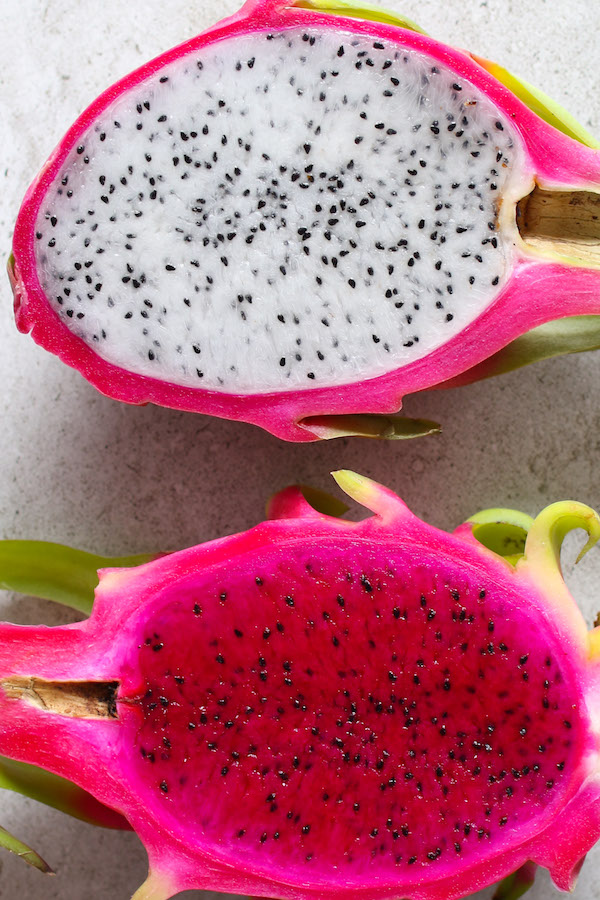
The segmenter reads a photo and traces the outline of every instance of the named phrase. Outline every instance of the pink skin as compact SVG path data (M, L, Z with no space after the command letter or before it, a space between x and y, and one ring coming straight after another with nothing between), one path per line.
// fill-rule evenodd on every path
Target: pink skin
M34 230L38 209L72 146L114 98L143 81L164 65L214 42L253 32L304 26L313 26L378 37L427 53L482 89L514 125L523 139L524 174L530 174L542 187L559 186L570 189L600 189L600 153L572 140L545 123L465 52L451 48L420 34L378 23L285 7L281 0L251 0L237 14L138 69L104 92L74 123L28 191L16 223L13 248L14 264L9 271L14 292L17 327L77 370L106 395L133 404L151 403L253 423L288 441L313 441L316 436L300 424L305 417L353 413L394 414L401 406L403 396L439 385L475 366L531 328L560 317L600 313L600 270L527 255L523 247L517 247L512 275L496 301L466 329L429 355L396 371L355 384L300 391L251 395L229 394L177 386L150 377L132 374L100 358L65 326L48 303L37 277L34 254Z
M246 532L176 553L132 570L112 569L103 571L91 618L85 622L50 629L0 625L0 679L18 675L60 680L128 680L126 634L139 634L130 627L141 611L175 581L226 562L234 568L247 554L276 547L282 552L297 541L320 543L329 537L356 542L377 540L384 554L386 546L411 545L417 558L425 551L458 561L468 569L485 570L488 581L519 604L539 610L552 636L553 654L560 657L579 716L579 754L555 801L538 817L521 828L517 843L510 834L487 859L461 866L443 865L435 873L423 868L410 882L378 880L327 888L302 878L302 886L287 882L284 872L240 865L234 848L195 841L192 847L155 814L156 798L146 796L128 775L128 761L119 752L119 721L69 718L43 711L22 700L9 700L0 694L0 751L11 757L40 765L81 785L101 802L124 813L146 847L157 887L155 892L138 895L163 900L184 889L206 889L296 900L343 897L347 900L380 900L401 896L416 900L454 900L497 881L531 860L548 867L558 888L571 890L583 856L600 836L600 776L598 772L598 739L593 723L597 718L598 658L590 659L587 633L582 617L570 598L557 600L542 580L524 566L520 571L473 540L468 524L451 536L419 521L394 494L362 478L349 485L353 495L377 514L359 523L346 522L311 511L296 489L281 493L270 506L275 519ZM129 713L124 703L120 714L125 722Z

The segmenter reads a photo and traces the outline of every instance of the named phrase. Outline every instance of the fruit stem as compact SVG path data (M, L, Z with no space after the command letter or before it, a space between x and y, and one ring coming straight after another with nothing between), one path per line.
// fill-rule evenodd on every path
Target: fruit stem
M117 718L116 698L119 687L119 682L93 681L53 681L32 676L9 676L0 681L0 686L9 700L23 700L45 711L74 718L97 719L112 719Z
M573 262L592 267L600 267L600 193L580 190L547 190L536 185L532 191L517 203L517 227L526 247L546 255L567 257Z

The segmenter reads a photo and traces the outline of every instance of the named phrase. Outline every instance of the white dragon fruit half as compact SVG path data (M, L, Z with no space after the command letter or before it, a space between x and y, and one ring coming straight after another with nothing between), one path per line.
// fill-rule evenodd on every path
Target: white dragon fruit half
M239 13L146 65L109 89L78 118L29 190L17 222L10 266L19 328L79 370L105 394L133 403L150 402L253 422L286 439L302 441L344 433L407 434L430 430L431 423L394 420L404 394L485 376L534 358L600 344L598 317L600 310L600 155L592 139L564 113L495 65L438 43L396 16L338 3L250 0Z

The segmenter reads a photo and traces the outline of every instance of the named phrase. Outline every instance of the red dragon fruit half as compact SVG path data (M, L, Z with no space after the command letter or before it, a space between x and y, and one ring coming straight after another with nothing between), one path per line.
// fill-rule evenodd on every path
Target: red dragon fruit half
M600 519L590 508L574 502L554 503L533 520L513 512L493 510L474 517L450 535L419 521L392 492L347 470L334 476L346 492L376 514L356 523L317 512L295 488L274 497L269 520L248 531L166 556L134 568L102 570L92 612L86 621L50 629L3 624L0 629L0 752L17 761L46 769L92 795L100 806L123 816L139 835L149 853L150 873L134 900L164 900L190 887L298 900L314 898L452 900L507 877L498 897L515 897L531 879L535 864L547 866L558 888L571 889L584 856L600 835L599 727L600 631L589 632L561 577L558 554L567 531L585 528L591 546L600 536Z
M398 15L334 0L249 0L240 12L134 72L101 95L73 125L30 188L17 221L10 265L18 327L79 371L105 394L130 403L153 403L252 422L287 440L305 441L347 433L399 436L431 430L432 424L393 418L406 394L483 377L541 357L600 346L600 156L597 143L561 109L496 65L434 41Z

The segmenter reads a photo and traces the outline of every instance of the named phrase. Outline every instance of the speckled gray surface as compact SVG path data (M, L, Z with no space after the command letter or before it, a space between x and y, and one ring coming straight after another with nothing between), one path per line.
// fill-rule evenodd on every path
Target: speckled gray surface
M328 489L331 468L352 467L395 488L420 516L449 529L477 509L492 505L517 506L532 514L553 500L572 496L600 508L600 449L599 352L551 362L467 389L409 399L405 410L444 422L443 435L406 444L390 445L347 440L319 445L286 445L252 427L150 407L130 408L99 396L82 378L17 333L12 320L10 290L6 281L0 285L0 370L2 425L0 432L0 537L51 539L107 553L179 547L250 526L260 518L267 495L288 483L301 480ZM72 120L105 86L147 59L190 36L236 7L235 0L130 0L125 5L118 0L2 0L2 68L0 74L0 119L3 123L0 153L0 243L8 254L14 216L27 185ZM542 88L572 111L593 132L600 135L600 99L596 62L600 53L600 8L594 0L479 1L395 0L395 5L433 35L499 61ZM24 799L3 793L1 822L44 854L59 874L46 879L6 853L0 856L0 898L28 900L126 900L145 876L145 855L134 836L98 831ZM566 552L565 572L590 621L599 606L600 550L594 549L574 572L573 541ZM0 595L2 617L25 623L68 621L68 616L42 602ZM600 848L590 854L574 895L579 900L600 898ZM543 872L530 895L533 900L551 900L559 895Z

